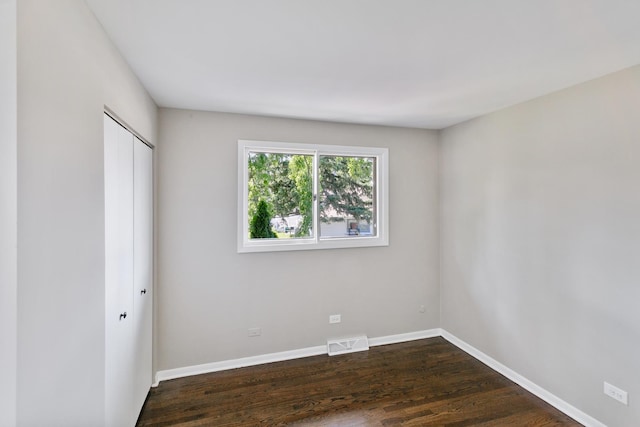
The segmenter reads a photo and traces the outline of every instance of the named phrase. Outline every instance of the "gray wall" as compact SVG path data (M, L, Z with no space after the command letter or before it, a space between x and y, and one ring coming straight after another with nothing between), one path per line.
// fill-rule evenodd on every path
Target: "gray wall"
M51 2L21 0L18 5L18 161L18 343L17 408L18 426L100 426L104 417L104 260L103 108L107 105L150 141L156 141L156 106L105 35L101 27L82 0L66 0Z
M16 389L17 319L16 305L17 297L17 235L16 231L17 211L17 154L17 120L16 69L17 63L16 40L16 0L0 0L0 237L0 426L15 426L16 406L15 393Z
M446 129L441 134L442 327L585 412L611 426L640 426L640 317L640 190L640 66L630 69ZM630 406L625 406L603 395L603 380L630 392Z
M159 315L157 321L159 370L168 369L326 344L326 338L361 333L373 337L424 330L439 327L439 238L438 231L437 132L423 130L355 125L179 110L160 109L159 187L158 214L159 223L158 262L159 276L158 291ZM237 139L250 139L323 144L381 146L390 148L390 247L241 254L236 253L237 195ZM262 337L249 338L246 331L251 327L262 327ZM328 325L328 315L342 313L342 324ZM419 305L425 305L426 313L419 313Z
M640 413L634 399L640 392L640 311L635 307L639 299L640 207L639 179L640 71L637 67L441 131L441 153L437 132L162 109L156 133L157 109L81 0L49 2L21 0L18 6L17 113L16 117L11 13L16 1L0 0L0 83L0 178L0 275L0 363L2 367L0 425L11 425L16 404L11 402L16 373L18 426L100 425L103 414L104 311L103 160L102 112L105 104L152 143L160 136L158 213L159 265L156 368L167 369L319 345L330 337L360 333L373 337L442 327L589 414L612 426L639 425ZM382 146L390 147L390 247L246 254L236 254L236 141L241 138L298 142ZM630 392L630 406L624 407L601 393L604 379ZM327 316L341 312L344 323L329 326ZM261 338L247 338L248 327L263 327Z

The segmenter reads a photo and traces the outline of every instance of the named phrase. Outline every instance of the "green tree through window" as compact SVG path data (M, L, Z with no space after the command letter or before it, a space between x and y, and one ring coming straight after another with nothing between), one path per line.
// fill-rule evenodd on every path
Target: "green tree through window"
M240 216L238 249L242 252L303 249L321 248L388 245L388 239L386 234L388 205L386 198L388 175L388 150L383 148L313 145L252 141L239 141L239 200ZM254 219L260 217L264 225L268 219L268 228L273 234L254 232Z

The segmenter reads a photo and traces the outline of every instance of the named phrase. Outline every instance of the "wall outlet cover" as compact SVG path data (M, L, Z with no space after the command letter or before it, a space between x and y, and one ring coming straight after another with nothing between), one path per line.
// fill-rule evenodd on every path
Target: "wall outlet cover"
M616 400L625 405L628 405L628 394L627 392L616 387L604 381L604 394Z

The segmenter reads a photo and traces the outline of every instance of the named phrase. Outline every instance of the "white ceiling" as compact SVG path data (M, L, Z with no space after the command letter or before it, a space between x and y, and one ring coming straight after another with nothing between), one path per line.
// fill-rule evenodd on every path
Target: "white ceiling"
M159 106L360 123L429 128L441 128L640 63L640 0L86 0L100 22Z

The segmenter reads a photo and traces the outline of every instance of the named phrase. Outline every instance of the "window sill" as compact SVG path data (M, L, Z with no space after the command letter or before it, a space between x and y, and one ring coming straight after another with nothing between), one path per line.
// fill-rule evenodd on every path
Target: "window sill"
M314 250L337 249L389 246L388 240L381 237L366 237L360 236L358 237L340 237L320 239L319 241L312 239L297 239L290 241L284 241L276 239L264 239L254 240L247 242L239 242L237 253L273 252L307 250Z

